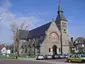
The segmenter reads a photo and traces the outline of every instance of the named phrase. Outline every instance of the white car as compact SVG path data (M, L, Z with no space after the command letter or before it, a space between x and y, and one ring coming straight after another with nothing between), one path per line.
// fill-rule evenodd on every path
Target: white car
M44 58L47 59L52 59L52 55L45 55Z
M36 60L44 60L44 56L42 55L38 55L37 57L36 55Z

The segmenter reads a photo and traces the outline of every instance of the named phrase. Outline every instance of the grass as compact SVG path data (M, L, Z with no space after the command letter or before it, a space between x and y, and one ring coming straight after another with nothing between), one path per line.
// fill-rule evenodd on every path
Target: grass
M16 59L16 57L14 56L8 56L10 57L4 56L0 56L0 59Z
M19 58L35 58L35 56L33 55L29 56L25 55L26 56L19 56Z
M0 55L0 60L3 59L16 59L16 56L12 54L9 56L10 57ZM17 57L19 58L35 58L35 56L33 55L30 56L24 55L20 56Z
M34 54L33 56L28 56L28 58L35 58Z

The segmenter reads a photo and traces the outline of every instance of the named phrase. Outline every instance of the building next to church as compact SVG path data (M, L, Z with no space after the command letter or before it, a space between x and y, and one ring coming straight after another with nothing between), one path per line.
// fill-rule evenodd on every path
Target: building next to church
M71 47L72 45L71 49L72 53L85 53L85 38L83 37L78 37L75 39L72 38L71 41Z
M63 11L60 5L59 4L58 8L56 20L52 20L52 21L48 23L36 28L29 31L24 30L20 30L20 39L19 50L19 54L25 54L32 55L36 55L41 54L39 55L52 54L66 54L70 53L69 46L68 31L68 22L63 14Z

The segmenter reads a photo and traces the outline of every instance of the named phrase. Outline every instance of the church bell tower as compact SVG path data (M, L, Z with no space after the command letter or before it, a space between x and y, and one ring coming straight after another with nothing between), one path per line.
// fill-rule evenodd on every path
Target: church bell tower
M57 17L55 21L60 31L60 35L61 33L60 37L61 49L60 48L61 54L65 54L69 53L69 46L68 33L68 25L67 27L68 23L64 15L63 16L63 11L60 4L59 4L58 8L58 12L56 13L58 13Z

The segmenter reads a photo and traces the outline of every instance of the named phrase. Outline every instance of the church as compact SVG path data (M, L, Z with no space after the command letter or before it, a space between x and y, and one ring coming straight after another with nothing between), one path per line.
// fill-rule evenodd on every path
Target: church
M20 36L19 50L19 54L23 54L34 55L40 55L55 54L66 54L70 53L69 45L68 32L68 22L63 14L63 11L59 3L57 14L56 20L51 19L53 20L52 21L48 23L38 27L29 31L24 30L20 30L19 34Z

